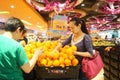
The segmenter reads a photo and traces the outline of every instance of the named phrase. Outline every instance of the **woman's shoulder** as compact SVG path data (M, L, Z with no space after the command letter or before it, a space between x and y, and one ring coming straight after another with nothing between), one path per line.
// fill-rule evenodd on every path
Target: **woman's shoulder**
M86 39L87 38L91 38L91 37L89 34L85 34Z
M91 38L92 37L88 34L85 34L84 38L86 39L84 40L90 40Z

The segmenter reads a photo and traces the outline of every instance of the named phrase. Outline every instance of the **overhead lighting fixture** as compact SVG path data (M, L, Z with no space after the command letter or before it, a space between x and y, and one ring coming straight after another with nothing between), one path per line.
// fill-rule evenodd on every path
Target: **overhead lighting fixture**
M12 5L9 7L13 8L16 6Z
M9 12L7 11L0 11L0 14L9 14Z
M28 19L31 19L31 17L28 17Z
M85 4L81 4L81 6L85 6Z
M22 19L21 21L24 23L28 25L33 25L31 23L27 21Z
M43 26L36 25L37 27L41 29L42 27Z
M41 27L43 26L36 25L39 29L40 27L41 32L43 30L47 30L44 28Z

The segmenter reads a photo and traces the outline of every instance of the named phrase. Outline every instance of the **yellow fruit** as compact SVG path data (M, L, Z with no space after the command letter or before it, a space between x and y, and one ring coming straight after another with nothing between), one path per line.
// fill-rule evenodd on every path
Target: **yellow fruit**
M69 45L65 45L64 48L64 49L68 49L70 46Z
M64 64L60 64L60 65L63 69L65 66Z
M42 66L46 66L47 64L47 60L46 59L42 59L41 62L41 63Z
M30 51L32 49L27 45L24 47L25 51Z
M53 62L53 66L59 66L60 64L59 60L54 60Z
M28 44L30 44L34 43L33 39L32 41L31 39Z
M65 63L66 66L70 66L71 64L71 60L69 59L65 59L64 63Z
M78 48L74 45L70 47L72 48L71 49L74 51L78 50L76 49Z
M72 65L74 66L78 65L79 62L78 59L74 58L72 61Z
M59 57L59 60L60 64L64 64L64 58L63 57Z
M66 51L66 49L62 48L60 48L60 52L62 53L65 53Z
M68 56L72 55L73 51L71 48L67 48L69 49L66 49L66 53Z
M47 66L52 66L53 61L52 60L48 60L48 62Z
M53 59L58 59L59 57L59 53L57 52L56 51L53 55Z
M45 53L44 55L43 53L40 57L41 59L45 59L46 57Z
M75 56L73 55L71 55L67 57L71 60L75 58Z
M37 48L40 48L41 47L41 43L39 42L36 43Z
M27 54L29 61L33 56L33 54L29 53L31 54Z
M65 59L69 57L67 56L69 55L65 54L60 55Z
M36 48L32 48L30 52L33 53L35 52Z

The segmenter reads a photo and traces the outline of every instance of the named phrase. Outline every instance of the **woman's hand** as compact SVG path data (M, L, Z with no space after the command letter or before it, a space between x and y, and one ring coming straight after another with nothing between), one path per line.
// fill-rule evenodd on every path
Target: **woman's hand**
M58 52L58 50L54 49L51 53L50 55L53 56L55 52Z
M74 50L73 55L78 55L76 50L75 52Z

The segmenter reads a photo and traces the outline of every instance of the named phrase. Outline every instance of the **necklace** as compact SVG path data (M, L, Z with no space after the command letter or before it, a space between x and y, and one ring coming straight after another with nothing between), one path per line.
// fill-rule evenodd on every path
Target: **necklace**
M83 34L81 35L77 37L76 38L73 34L72 40L75 42L79 40L83 39L83 38L85 34Z

